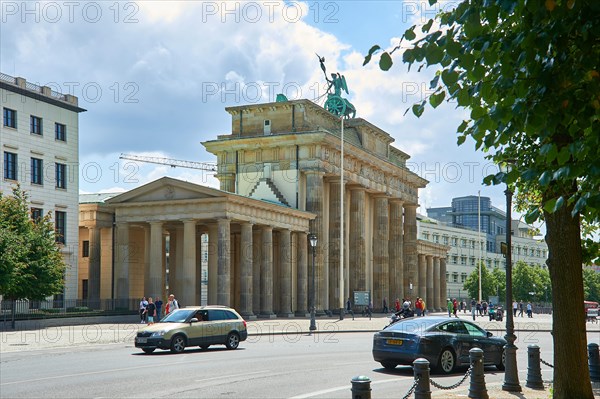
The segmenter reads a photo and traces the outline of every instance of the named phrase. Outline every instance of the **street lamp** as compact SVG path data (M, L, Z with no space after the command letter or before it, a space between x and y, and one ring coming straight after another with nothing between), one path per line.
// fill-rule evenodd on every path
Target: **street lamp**
M512 261L511 232L512 196L513 194L507 182L507 187L505 191L506 199L506 297L506 332L505 339L507 343L504 348L505 358L505 370L504 381L502 387L503 391L519 392L522 390L519 382L516 355L517 348L514 343L516 339L514 332L514 326L513 313L511 308L512 300ZM501 172L508 174L511 170L511 165L508 163L504 163L499 165Z
M309 329L311 332L316 330L315 311L316 311L315 306L315 261L317 241L317 237L313 232L308 235L309 242L312 249L312 276L311 309L310 308L311 314L310 325Z

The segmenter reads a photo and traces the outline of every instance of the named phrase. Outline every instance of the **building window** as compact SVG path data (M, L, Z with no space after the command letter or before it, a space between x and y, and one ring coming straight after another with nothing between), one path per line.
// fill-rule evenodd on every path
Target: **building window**
M439 243L439 235L437 234L433 234L432 237L434 243Z
M31 158L31 183L34 184L42 185L43 183L43 178L42 180L43 172L43 160L41 159L35 158Z
M465 283L467 278L467 274L465 273L461 273L461 283Z
M448 245L449 241L449 240L448 236L442 236L442 241L444 245Z
M465 265L467 264L467 260L466 256L461 256L461 265Z
M425 240L429 240L429 233L427 232L423 232L422 234L422 238Z
M30 133L35 134L42 135L42 118L35 116L31 115L30 118Z
M453 284L454 283L458 283L458 273L454 272L452 275Z
M55 136L56 140L65 141L66 141L66 125L58 123L55 123L55 131L56 135Z
M476 261L475 257L470 257L470 262L471 266L475 266L476 265Z
M86 258L89 257L90 245L88 244L90 244L89 240L84 240L82 243L82 257Z
M453 257L452 255L452 260L454 264L458 264L458 256L454 255Z
M55 211L55 241L59 243L66 244L66 212L60 211Z
M461 247L465 247L467 246L466 242L467 243L466 239L461 239Z
M17 180L17 154L9 152L4 152L4 178L10 180Z
M33 221L37 223L37 222L43 218L43 209L40 208L36 208L32 207L31 210L31 217Z
M3 122L4 126L13 128L17 128L17 111L8 108L4 108L3 111Z
M475 242L474 240L470 240L469 242L470 248L474 249L475 247Z
M66 173L66 164L56 163L56 188L66 189L67 187L66 182L67 184Z

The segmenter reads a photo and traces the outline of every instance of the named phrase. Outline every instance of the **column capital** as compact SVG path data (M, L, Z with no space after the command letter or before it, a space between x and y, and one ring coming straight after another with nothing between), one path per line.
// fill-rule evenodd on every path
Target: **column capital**
M411 209L415 209L419 207L419 204L405 203L402 205L406 208Z
M395 197L391 197L390 199L389 197L389 202L395 204L402 205L406 202L403 199Z

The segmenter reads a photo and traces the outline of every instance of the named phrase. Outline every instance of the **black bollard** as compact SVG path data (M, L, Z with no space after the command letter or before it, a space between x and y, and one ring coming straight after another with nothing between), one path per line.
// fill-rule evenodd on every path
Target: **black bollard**
M472 367L468 397L476 399L489 399L485 383L484 369L483 358L484 354L482 348L472 348L469 352L470 362Z
M423 358L417 358L413 363L413 368L415 381L418 377L418 382L414 392L415 399L431 399L430 378L429 361Z
M588 362L590 375L590 379L593 381L600 382L600 358L599 345L595 343L589 343L588 346Z
M366 376L357 376L351 379L352 387L351 389L352 393L352 399L371 399L371 387L370 389L371 380Z
M535 345L528 345L528 370L526 383L526 387L534 389L544 389L544 387L541 373L540 358L540 350L539 346Z

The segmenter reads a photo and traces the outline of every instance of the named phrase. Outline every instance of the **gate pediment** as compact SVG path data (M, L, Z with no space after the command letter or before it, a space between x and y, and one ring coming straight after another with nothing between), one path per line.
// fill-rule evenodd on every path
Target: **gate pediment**
M225 197L226 193L216 189L168 177L164 177L109 199L106 203L115 204L137 203L144 202L169 201L214 198Z

